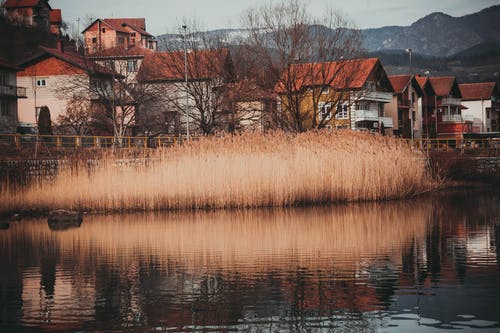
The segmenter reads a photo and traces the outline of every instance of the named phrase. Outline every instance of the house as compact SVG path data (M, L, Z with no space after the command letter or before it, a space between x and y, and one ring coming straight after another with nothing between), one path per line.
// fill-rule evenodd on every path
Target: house
M4 11L9 20L25 26L41 28L59 36L60 34L60 28L62 24L61 11L60 9L52 9L48 0L6 0L3 5Z
M100 102L97 97L93 95L91 87L95 86L110 87L114 73L94 64L75 54L58 49L40 47L39 51L18 65L23 69L16 74L19 84L26 87L26 98L19 102L19 121L36 124L39 111L42 106L47 106L51 113L51 119L54 123L58 116L66 111L67 104L74 98L87 98L96 103Z
M146 24L144 18L108 18L104 19L97 19L86 28L83 32L86 53L90 55L103 50L119 47L128 48L135 45L139 47L156 51L157 49L157 42L154 36L146 31Z
M228 83L225 87L226 92L225 97L227 104L224 109L225 119L222 121L224 129L229 132L236 131L253 131L262 132L276 127L275 113L277 96L274 92L260 87L254 82L247 80L243 80L235 83Z
M436 105L437 137L454 138L462 138L464 133L472 133L472 117L461 114L464 107L461 103L462 95L456 79L455 77L429 77L429 81L435 93Z
M0 133L14 133L18 124L18 112L17 107L18 103L18 99L26 98L26 88L17 86L16 72L20 70L20 69L7 62L6 60L0 58Z
M418 75L414 77L418 83L422 93L423 94L420 101L420 107L422 118L422 137L429 138L436 138L438 126L437 125L436 102L437 97L428 76L422 76Z
M284 128L300 131L312 128L332 127L376 131L393 127L393 119L384 115L384 105L391 102L393 97L393 89L385 71L378 58L343 60L333 62L292 64L285 70L275 88L278 98L278 112L281 124Z
M200 50L165 52L155 52L145 56L137 76L137 81L146 89L153 92L151 99L140 107L140 117L144 131L150 131L146 128L155 123L164 124L163 133L175 134L186 133L213 133L221 122L221 118L224 114L224 109L227 104L225 99L226 85L233 80L233 66L229 49L204 49Z
M392 132L393 135L405 138L418 138L422 137L422 115L421 104L419 102L423 96L423 92L415 77L411 75L394 75L388 77L394 90L393 101L385 105L385 114L393 118L394 126Z
M473 124L472 132L476 133L495 132L500 132L499 122L500 118L500 93L498 86L495 82L484 82L482 83L458 84L462 95L462 104L467 108L462 111L463 117L472 118Z

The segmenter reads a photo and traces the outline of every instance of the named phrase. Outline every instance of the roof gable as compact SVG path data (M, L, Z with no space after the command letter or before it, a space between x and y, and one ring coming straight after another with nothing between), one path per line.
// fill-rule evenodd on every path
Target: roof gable
M395 93L398 94L402 94L407 88L410 84L411 84L413 88L416 92L418 96L422 96L423 92L421 87L415 76L407 75L393 75L388 77L390 81Z
M447 96L451 95L455 97L461 97L460 88L459 90L458 84L455 77L430 77L429 80L437 96Z
M430 83L429 78L430 77L417 75L416 77L415 75L415 79L422 91L424 93L428 96L434 96L435 94L435 92L431 84Z
M62 23L62 14L60 9L54 9L50 11L50 23Z
M462 95L462 99L471 101L472 100L488 100L492 97L498 95L498 91L497 86L495 82L482 82L484 83L458 84Z

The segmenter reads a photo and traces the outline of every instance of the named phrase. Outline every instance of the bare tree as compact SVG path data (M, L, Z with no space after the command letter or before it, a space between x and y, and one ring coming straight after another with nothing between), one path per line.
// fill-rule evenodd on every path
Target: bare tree
M298 0L285 0L281 2L253 8L246 13L246 21L250 34L245 46L248 53L248 63L254 67L253 73L257 82L268 89L275 89L279 92L281 105L278 109L279 126L285 129L295 131L304 131L311 128L322 128L340 109L336 107L344 98L341 88L353 77L357 67L345 60L356 56L360 50L360 34L346 18L332 10L326 10L323 18L314 18L309 15L305 5ZM329 110L325 110L323 106L329 105Z
M196 24L185 25L185 31L181 28L176 38L172 38L164 42L167 51L149 55L145 59L139 75L139 80L144 84L150 84L155 91L157 96L162 96L163 112L170 114L174 111L179 117L181 127L185 132L189 121L190 131L206 134L212 133L221 126L224 112L224 107L228 105L225 100L226 90L224 86L234 80L233 65L229 50L225 46L224 40L220 35L215 36L202 32L196 32Z
M84 135L88 134L91 122L91 114L90 101L87 99L74 96L68 103L66 109L65 113L58 115L57 122L60 127L70 128L75 134L80 135Z

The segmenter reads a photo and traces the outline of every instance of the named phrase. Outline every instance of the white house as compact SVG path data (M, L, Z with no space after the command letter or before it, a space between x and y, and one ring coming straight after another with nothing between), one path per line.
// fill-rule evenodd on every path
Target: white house
M497 84L494 82L482 82L484 83L461 84L459 85L462 96L462 105L466 107L462 112L462 115L473 119L473 133L479 133L496 132L500 131L499 123L500 115L500 93Z

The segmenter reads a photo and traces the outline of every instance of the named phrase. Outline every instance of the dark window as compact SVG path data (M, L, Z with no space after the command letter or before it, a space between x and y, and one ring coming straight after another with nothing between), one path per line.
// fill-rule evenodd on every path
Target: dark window
M9 114L9 103L8 105L7 101L1 101L0 104L0 115L3 116L8 116Z
M103 28L101 29L103 34L104 33L106 32L106 28Z
M92 38L92 42L93 44L97 43L97 38L95 37Z
M127 71L130 72L136 72L137 70L137 61L135 60L128 60L127 65Z

